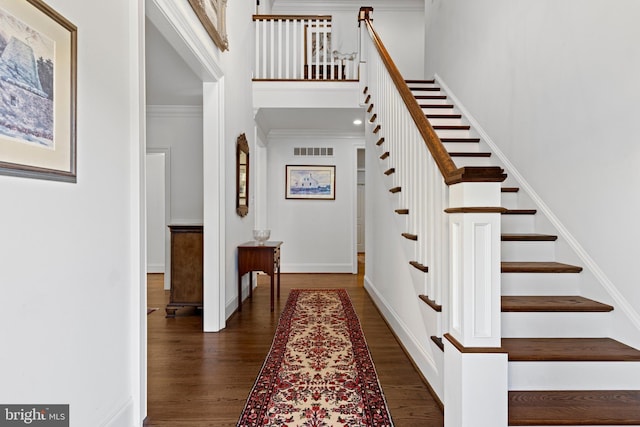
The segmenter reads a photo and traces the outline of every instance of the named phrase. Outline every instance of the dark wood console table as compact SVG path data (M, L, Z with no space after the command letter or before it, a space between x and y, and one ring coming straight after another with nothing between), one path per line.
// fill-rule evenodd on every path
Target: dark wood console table
M170 300L166 307L166 317L173 318L178 308L189 306L202 309L203 303L203 225L168 225L171 232L171 281Z
M280 298L280 247L283 242L277 241L268 241L261 245L254 241L250 241L238 246L238 311L242 311L242 275L256 271L261 271L270 275L271 279L270 287L271 305L271 311L274 311L274 273L277 273L277 297ZM249 286L249 295L252 296L252 275L250 275Z

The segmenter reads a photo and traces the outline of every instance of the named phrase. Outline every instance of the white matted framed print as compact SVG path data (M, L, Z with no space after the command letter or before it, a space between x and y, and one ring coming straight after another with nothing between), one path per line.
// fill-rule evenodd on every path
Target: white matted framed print
M335 166L309 165L286 165L286 190L285 195L286 199L308 199L335 200Z
M0 0L0 174L72 182L76 182L76 78L77 56L77 28L71 23L41 0Z

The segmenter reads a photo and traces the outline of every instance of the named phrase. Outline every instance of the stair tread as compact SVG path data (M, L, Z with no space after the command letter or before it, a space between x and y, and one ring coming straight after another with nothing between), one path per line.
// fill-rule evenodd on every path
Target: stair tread
M421 108L434 109L453 109L455 105L449 104L419 104L420 109Z
M434 99L438 99L443 100L447 98L447 96L445 95L416 95L415 98L419 100Z
M501 262L501 271L504 273L578 273L582 271L582 267L556 262L529 262L511 261L509 262Z
M506 193L514 193L519 192L519 187L502 187L501 190L501 192Z
M442 305L438 304L434 301L430 299L429 298L428 296L424 295L419 295L419 298L428 305L435 311L437 312L441 312L442 310Z
M410 87L408 88L412 91L439 91L442 90L438 87Z
M445 138L440 138L441 142L446 143L462 143L479 142L481 138L473 137L443 137Z
M532 215L537 213L537 209L506 209L508 210L502 213L505 215Z
M533 233L527 233L517 234L505 233L500 236L502 241L557 241L557 236L553 235Z
M435 130L468 130L470 129L470 125L434 125L433 128Z
M508 354L509 361L626 361L640 361L640 351L610 338L502 338L502 347Z
M427 119L461 119L463 115L459 114L449 113L451 114L426 114Z
M574 391L553 390L549 391L509 391L509 426L538 425L640 425L640 390L586 390Z
M449 152L450 157L490 157L492 153L488 152Z
M435 80L433 79L422 80L418 79L408 79L404 82L408 84L416 83L431 84L435 83Z
M579 296L502 296L501 299L502 312L608 312L613 310L612 306Z

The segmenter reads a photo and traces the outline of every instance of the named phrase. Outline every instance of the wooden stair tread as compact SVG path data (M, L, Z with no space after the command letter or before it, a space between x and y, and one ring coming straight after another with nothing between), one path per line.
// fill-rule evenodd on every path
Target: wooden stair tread
M509 426L574 425L640 425L640 390L598 390L574 391L552 390L550 391L510 391L508 412Z
M503 215L532 215L537 213L537 209L506 209L508 210L503 213Z
M501 190L501 192L506 193L514 193L519 192L519 187L502 187Z
M406 78L405 83L410 84L418 83L429 84L434 84L436 80L432 79L423 80L415 79L407 79Z
M441 351L444 351L444 344L441 337L433 336L430 337L430 338L432 342L434 342L438 348L440 348Z
M468 130L470 129L470 125L434 125L433 128L435 130Z
M449 104L419 104L419 107L425 109L423 108L432 109L453 109L455 105Z
M554 235L540 234L534 233L512 234L506 233L501 235L501 240L504 241L556 241L558 237Z
M418 100L434 99L438 99L443 100L447 98L447 96L445 95L417 95L414 97Z
M418 240L418 236L414 234L408 233L401 233L402 237L403 237L409 240L416 241Z
M390 168L383 173L388 176L396 172L395 168Z
M449 114L426 114L427 119L461 119L463 115L459 114L456 114L453 113Z
M425 273L429 272L428 271L428 266L426 266L416 261L410 261L409 264L415 268Z
M473 143L480 142L480 138L472 137L464 137L460 138L450 137L443 137L445 138L440 138L441 142L446 143Z
M408 88L412 91L439 91L442 90L438 87L410 87Z
M396 209L395 212L400 215L408 215L409 213L409 209Z
M635 361L640 361L640 351L610 338L502 338L502 347L508 354L509 361Z
M441 312L442 310L442 306L438 304L434 301L428 298L428 296L424 295L419 295L419 298L437 312Z
M449 152L450 157L482 157L487 158L491 156L491 152Z
M389 190L389 192L394 193L394 194L397 193L401 192L401 187L397 186L399 187L394 187Z
M582 267L556 262L523 262L513 261L511 262L501 262L501 269L502 273L578 273L582 271Z
M608 312L613 310L612 306L579 296L501 296L501 302L502 312Z

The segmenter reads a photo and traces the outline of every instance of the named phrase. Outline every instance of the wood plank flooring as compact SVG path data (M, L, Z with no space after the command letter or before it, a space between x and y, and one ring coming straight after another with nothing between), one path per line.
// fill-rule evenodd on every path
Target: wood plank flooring
M165 319L164 307L168 301L168 292L163 290L163 274L149 274L148 279L148 306L160 309L148 315L148 414L146 427L216 427L235 426L246 400L270 347L279 315L292 288L347 288L357 312L385 394L395 426L442 427L444 423L441 409L374 306L362 285L362 274L282 274L282 294L272 314L269 310L268 276L260 276L252 300L245 301L242 313L236 313L228 320L226 329L218 333L202 333L202 317L191 309L178 310L176 319Z

